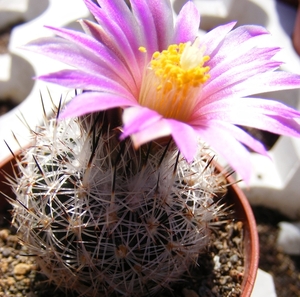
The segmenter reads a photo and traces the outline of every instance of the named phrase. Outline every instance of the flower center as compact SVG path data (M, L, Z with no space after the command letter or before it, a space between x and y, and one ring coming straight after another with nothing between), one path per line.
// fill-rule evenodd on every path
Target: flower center
M139 99L140 105L155 110L166 118L171 118L186 122L191 116L199 97L202 85L209 79L209 67L203 65L209 60L209 56L203 56L204 49L199 47L199 40L197 39L192 43L190 42L170 45L167 50L160 52L155 52L144 74ZM141 47L140 52L146 52L145 48Z

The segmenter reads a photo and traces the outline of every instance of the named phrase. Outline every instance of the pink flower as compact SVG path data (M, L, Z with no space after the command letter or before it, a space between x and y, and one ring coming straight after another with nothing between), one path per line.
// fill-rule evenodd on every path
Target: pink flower
M277 70L282 63L273 59L279 48L261 46L271 37L263 27L251 25L234 28L234 22L215 28L202 37L197 37L200 19L199 13L192 2L188 1L182 9L174 25L170 0L131 0L131 9L121 0L98 0L99 6L91 0L83 0L99 24L84 20L79 21L86 33L49 27L58 37L40 39L29 44L27 48L64 62L75 68L41 76L39 79L72 88L87 90L73 99L62 113L61 117L79 116L84 114L117 107L123 107L123 138L130 136L137 147L147 142L171 134L183 156L190 162L196 154L199 139L208 143L221 155L226 158L229 163L248 182L250 175L250 167L249 154L244 145L261 154L267 154L263 145L241 129L235 125L250 126L279 134L300 137L299 112L276 101L250 97L254 94L272 91L300 88L300 76Z

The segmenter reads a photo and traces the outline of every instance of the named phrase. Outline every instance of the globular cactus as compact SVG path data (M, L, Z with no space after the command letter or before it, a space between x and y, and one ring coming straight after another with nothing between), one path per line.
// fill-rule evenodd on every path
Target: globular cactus
M210 240L210 232L219 215L224 213L220 204L216 199L216 194L224 189L223 179L216 173L203 147L197 158L192 164L187 163L172 145L149 144L135 150L129 139L119 143L117 130L103 124L100 113L83 117L57 121L56 117L45 121L44 125L37 130L32 132L33 144L22 152L22 157L17 161L19 174L12 181L16 197L13 201L13 223L17 228L23 244L27 245L36 258L42 272L59 287L74 290L85 296L151 296L163 289L169 289L173 283L181 279L182 274L195 265L199 254L205 252Z

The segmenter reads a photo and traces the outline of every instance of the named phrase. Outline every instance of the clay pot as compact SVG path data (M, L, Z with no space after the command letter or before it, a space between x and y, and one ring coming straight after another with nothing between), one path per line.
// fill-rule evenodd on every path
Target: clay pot
M7 183L6 175L7 177L7 175L12 176L13 176L13 167L15 163L14 157L10 156L5 159L1 160L0 161L0 213L4 214L6 212L11 208L9 203L6 198L7 197L13 197L13 193L11 188Z
M255 218L253 214L252 209L245 195L242 191L237 184L232 184L234 180L230 175L227 179L231 185L228 189L228 193L226 198L229 205L233 205L235 213L236 219L243 222L244 230L244 257L245 269L243 279L242 288L242 292L241 297L250 297L253 289L256 278L258 268L259 258L259 242L258 235Z

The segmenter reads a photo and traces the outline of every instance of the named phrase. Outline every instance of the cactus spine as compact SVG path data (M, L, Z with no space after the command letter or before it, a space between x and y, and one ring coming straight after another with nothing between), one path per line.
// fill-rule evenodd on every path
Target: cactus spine
M149 144L135 151L129 139L119 143L117 130L104 125L100 114L92 114L84 117L59 121L55 118L45 121L44 125L32 133L34 144L22 152L22 158L17 161L20 174L15 177L13 182L16 198L13 202L13 222L17 227L23 243L29 246L36 258L42 272L59 287L74 290L85 296L151 296L163 289L170 289L172 284L180 279L182 274L195 264L199 253L203 253L209 243L209 235L214 222L223 211L221 206L215 200L216 193L224 190L222 178L215 173L204 148L201 149L197 159L189 165L172 145Z

